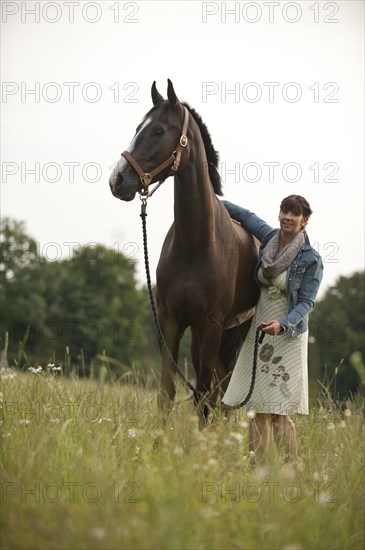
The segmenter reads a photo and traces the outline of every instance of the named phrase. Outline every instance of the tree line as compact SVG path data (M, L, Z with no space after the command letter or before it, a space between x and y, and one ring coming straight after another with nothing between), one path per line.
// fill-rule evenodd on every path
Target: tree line
M58 261L50 261L40 255L36 241L27 234L24 222L4 218L1 225L0 273L2 318L1 325L1 349L6 348L7 361L20 367L53 364L76 369L79 374L88 376L94 361L103 357L113 369L121 374L131 369L137 370L145 376L158 371L160 362L156 334L150 310L148 294L145 288L137 288L135 263L120 252L98 245L95 253L82 247L75 248L71 258ZM312 385L322 382L334 393L342 397L364 391L364 272L357 272L348 277L340 277L334 286L328 290L310 314L309 353L309 377ZM183 340L181 359L189 358L189 336Z

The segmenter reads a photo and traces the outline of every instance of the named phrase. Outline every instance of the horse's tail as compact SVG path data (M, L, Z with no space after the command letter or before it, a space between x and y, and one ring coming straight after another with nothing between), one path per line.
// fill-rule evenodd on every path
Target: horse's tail
M223 331L221 343L220 347L219 352L220 357L226 369L226 373L231 373L235 365L238 355L243 343L243 340L241 332L241 328L238 326Z

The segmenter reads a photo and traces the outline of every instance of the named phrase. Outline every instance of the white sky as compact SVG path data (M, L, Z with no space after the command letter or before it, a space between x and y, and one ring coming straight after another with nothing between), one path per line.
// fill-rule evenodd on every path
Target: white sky
M111 167L132 139L137 125L151 106L150 89L154 79L161 94L166 96L168 76L174 83L176 94L199 111L211 134L215 148L220 152L225 198L248 208L276 227L279 204L284 197L293 193L305 195L314 210L307 232L325 261L325 271L321 294L340 276L364 268L364 112L363 108L364 74L363 42L364 36L364 3L360 1L314 2L197 2L193 1L79 2L1 2L2 34L1 50L2 96L1 104L2 170L1 214L25 221L28 233L40 243L40 248L52 261L67 256L73 244L101 243L114 250L118 248L137 261L138 280L144 281L140 210L140 200L125 204L111 196L108 183ZM165 234L173 220L173 181L171 177L148 203L148 224L151 268L154 273ZM240 174L224 174L236 167ZM276 163L273 173L267 163Z

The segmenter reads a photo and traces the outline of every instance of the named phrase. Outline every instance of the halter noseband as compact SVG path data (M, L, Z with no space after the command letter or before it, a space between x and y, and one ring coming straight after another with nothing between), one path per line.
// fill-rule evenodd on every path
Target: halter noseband
M124 151L121 155L128 161L140 177L140 179L143 189L140 193L143 197L149 195L148 188L153 178L172 163L171 170L167 177L172 175L177 172L180 164L181 156L183 150L186 146L188 141L187 136L189 113L188 109L184 105L184 119L181 138L180 136L178 145L169 158L149 173L144 171L135 159L128 151ZM160 180L159 185L165 180ZM154 191L158 187L155 187Z

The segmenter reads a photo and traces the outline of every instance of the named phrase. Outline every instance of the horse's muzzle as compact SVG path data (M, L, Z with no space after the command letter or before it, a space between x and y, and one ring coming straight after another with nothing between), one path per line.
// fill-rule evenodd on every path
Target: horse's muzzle
M116 197L124 201L130 201L134 199L137 190L127 188L123 176L119 173L112 172L112 173L109 179L109 183L112 194Z

